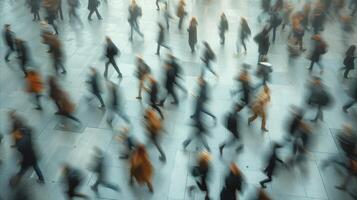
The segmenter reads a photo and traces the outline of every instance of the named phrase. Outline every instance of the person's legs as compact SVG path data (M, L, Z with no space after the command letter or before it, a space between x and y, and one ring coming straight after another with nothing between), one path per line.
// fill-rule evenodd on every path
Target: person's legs
M347 68L345 68L344 74L344 78L347 79L348 79L348 75L351 69Z
M32 166L40 181L44 181L44 178L42 173L37 163L37 162L32 165Z
M214 115L205 108L205 106L202 106L200 111L210 116L211 117L216 121L216 116Z
M156 55L160 55L160 46L161 46L158 42L157 44L157 48Z
M255 112L254 115L250 117L249 117L248 121L248 125L250 125L252 121L254 121L258 116Z
M312 71L313 67L313 66L315 62L314 60L311 60L310 67L309 66L308 70Z
M183 17L183 16L179 18L179 20L178 29L181 30L182 29Z
M119 77L122 77L122 74L119 69L114 58L111 58L110 60L110 64L111 63L118 74Z
M37 105L36 109L41 110L42 110L41 101L40 103L41 94L37 94L39 93L35 94L35 98L36 104Z
M241 39L241 43L243 46L245 52L247 52L246 43L245 45L245 40L243 39Z
M267 131L266 126L266 115L264 111L261 115L262 120L261 129L261 130L266 131Z
M108 67L111 62L110 61L109 59L105 64L105 66L104 77L107 78L108 74Z
M102 18L98 11L97 7L95 10L94 10L96 14L98 19L101 20Z
M158 111L159 114L162 119L164 118L163 113L162 115L161 109L157 106L155 102L151 102L151 107Z
M171 103L175 104L178 104L179 103L177 95L175 91L175 89L172 85L172 88L169 88L168 93L172 96L174 101Z
M8 62L9 62L9 57L14 50L13 49L9 47L7 50L6 54L5 55L5 61Z
M81 121L80 120L69 113L62 113L61 115L73 120L79 123L81 123Z
M106 106L105 105L103 100L100 94L100 93L95 92L97 93L93 93L97 98L100 102L102 107Z
M265 184L271 182L272 180L272 176L270 175L267 176L269 177L265 179L261 181L260 180L260 185L264 188L266 188Z
M166 161L166 157L164 152L161 147L158 141L158 140L157 136L151 136L151 139L154 145L155 145L158 150L160 154L160 157L159 157L161 161Z
M158 12L160 9L159 4L159 0L156 0L156 4L155 2Z
M134 27L133 23L130 23L130 35L129 40L132 41L134 28L133 25Z
M125 113L123 110L117 110L117 114L127 123L130 124L131 123L129 118Z
M88 20L92 21L90 20L92 20L91 17L94 12L94 10L90 10L88 17Z
M347 110L357 102L357 100L355 99L353 99L349 101L343 106L343 109L346 113L347 111Z

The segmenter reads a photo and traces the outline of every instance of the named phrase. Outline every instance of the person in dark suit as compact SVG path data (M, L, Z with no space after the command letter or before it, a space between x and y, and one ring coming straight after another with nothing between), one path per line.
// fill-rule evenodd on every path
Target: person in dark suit
M100 185L109 189L111 189L115 191L120 191L119 186L109 182L106 180L107 176L105 175L107 175L105 167L106 165L106 158L105 154L102 150L97 147L94 148L95 154L92 160L92 167L91 171L92 171L95 173L96 177L97 178L95 182L91 187L91 188L98 196L98 188Z
M220 200L237 200L236 195L236 191L242 193L243 185L245 182L245 178L244 178L242 173L239 169L237 165L235 163L231 163L230 166L230 170L225 179L223 188L222 189L220 195Z
M171 63L165 63L165 69L166 73L165 82L166 95L162 98L159 104L159 106L163 106L166 99L169 95L171 95L174 101L172 102L171 103L171 104L178 105L179 102L178 99L175 89L176 76L176 72L174 67L169 64Z
M99 12L98 13L98 8L100 4L101 3L97 0L88 0L88 7L87 7L89 11L88 20L90 21L92 20L91 17L94 12L96 13L98 19L101 20L102 18Z
M106 37L106 44L105 51L106 49L105 56L108 60L105 64L105 66L104 77L107 78L108 74L108 68L109 64L113 64L112 65L117 72L119 78L122 78L122 74L119 69L117 65L115 60L115 56L120 56L120 51L117 47L112 41L110 37Z
M269 38L269 28L265 27L264 27L262 31L254 37L254 41L258 44L258 52L259 54L258 59L258 63L260 62L262 58L268 54L269 49L270 45Z
M15 51L15 36L13 32L12 33L10 24L5 24L4 27L3 34L4 38L7 48L7 50L5 56L5 61L7 62L11 61L9 59L10 54Z
M227 19L225 14L223 12L220 17L220 20L218 28L219 32L220 40L220 44L223 45L225 44L225 33L228 31L229 27Z
M178 63L177 59L174 55L170 53L168 56L168 60L164 61L167 63L173 68L175 76L176 77L175 80L174 84L186 94L188 93L187 89L177 80L179 79L183 80L182 74L183 72L181 65Z
M137 68L135 74L139 81L139 85L138 96L135 98L141 100L142 98L142 90L144 87L144 83L148 76L149 74L150 76L151 70L149 66L148 66L141 56L137 56L136 63Z
M67 188L66 195L68 199L68 200L72 200L75 197L86 199L90 199L87 195L80 193L77 191L82 184L83 184L83 180L84 178L82 172L78 169L73 167L68 164L64 164L62 167L62 169L63 177L62 177Z
M143 39L144 35L140 30L140 28L138 22L138 18L142 16L142 11L141 7L137 5L136 0L132 0L130 5L129 8L129 16L128 20L130 27L130 35L129 40L132 41L133 37L133 32L136 31Z
M311 72L312 72L314 64L317 63L320 68L320 74L324 73L323 72L323 67L320 62L321 56L327 52L327 46L326 42L322 39L320 35L315 35L311 38L313 41L313 51L312 49L310 60L311 60L310 67L307 69Z
M37 163L38 159L35 151L33 146L31 134L32 134L32 131L30 127L23 127L12 133L15 140L15 146L19 153L20 153L22 158L20 164L21 166L20 170L12 180L11 182L16 185L29 168L32 167L35 171L38 177L38 178L39 183L44 183L44 178L40 169Z
M275 41L276 35L276 31L278 27L279 27L282 22L282 19L280 15L279 14L278 10L273 10L270 14L270 25L269 29L272 30L272 43L276 42Z
M233 90L231 93L234 98L237 94L237 93L242 92L243 94L240 100L243 102L242 106L250 106L251 101L252 97L251 99L252 92L254 89L251 85L251 79L250 74L248 70L251 66L247 64L243 64L243 68L240 73L235 79L239 84L239 89Z
M260 181L260 184L262 188L266 188L265 184L272 181L272 176L274 173L276 167L277 161L281 163L285 163L280 159L278 158L277 153L277 149L283 147L279 144L275 143L274 145L273 143L273 148L270 156L269 157L267 166L264 170L264 172L267 176L269 178L263 179L265 180Z
M30 0L31 14L32 12L34 16L33 21L41 20L40 17L39 13L40 5L40 0Z
M44 0L43 3L44 9L45 7L46 13L47 15L46 20L48 24L52 25L52 26L54 30L56 35L58 35L58 29L56 23L55 25L55 21L57 18L58 9L58 5L56 1L57 0Z
M103 99L101 95L102 91L100 87L100 85L99 76L97 71L94 67L90 67L90 72L89 79L85 82L87 82L90 88L90 92L98 99L101 104L99 107L100 108L104 108L105 106ZM87 100L92 100L92 98L91 98Z
M195 46L197 42L197 25L198 25L197 21L195 17L192 17L190 23L188 30L187 28L188 34L188 41L191 51L191 53L194 53L195 51Z
M160 55L160 48L161 46L166 48L169 49L171 48L169 46L165 44L165 30L162 24L160 23L158 23L159 31L157 42L157 48L156 55Z
M26 44L22 39L18 38L16 38L15 41L16 47L17 57L19 61L21 70L22 70L26 78L27 74L26 68L29 62L29 53L28 48Z
M347 79L348 79L348 75L350 71L354 69L354 60L357 58L356 53L356 45L351 45L348 49L345 54L345 57L343 63L345 66L342 68L340 69L344 70L344 78Z
M242 150L244 145L240 142L239 123L240 118L238 114L238 113L242 108L243 107L239 105L234 107L234 110L233 110L226 115L225 120L225 124L224 125L227 130L231 133L231 137L230 137L219 146L220 157L221 155L222 157L223 150L225 147L237 144L235 151L238 152Z

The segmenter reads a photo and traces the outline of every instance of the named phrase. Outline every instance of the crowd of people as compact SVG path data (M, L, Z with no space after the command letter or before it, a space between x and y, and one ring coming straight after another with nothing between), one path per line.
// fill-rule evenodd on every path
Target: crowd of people
M230 134L218 148L220 157L224 156L223 150L233 146L237 155L245 149L241 128L244 120L240 110L247 109L252 115L244 121L250 127L257 118L261 121L261 134L270 134L267 122L272 90L271 85L274 66L269 61L269 50L279 36L279 29L289 31L286 41L288 54L288 63L292 64L301 56L306 54L310 64L306 70L309 78L304 105L291 106L291 113L287 123L286 135L282 141L273 141L263 172L268 177L259 182L260 186L253 199L265 200L272 199L264 189L277 172L277 166L281 165L289 169L301 167L307 160L314 130L313 124L324 120L324 110L331 107L338 107L350 118L355 118L349 112L357 101L357 81L349 79L357 56L356 45L347 40L346 50L341 63L343 73L340 77L349 83L348 93L350 100L342 105L336 104L338 96L333 95L323 81L324 67L321 61L330 48L322 33L328 25L326 21L332 18L341 24L344 33L351 35L355 34L357 4L357 0L320 0L296 2L285 0L261 0L262 12L257 18L262 28L258 33L253 33L247 19L242 16L239 20L239 28L235 53L245 55L248 51L246 41L251 37L258 47L257 63L245 63L239 66L240 72L234 79L237 86L231 93L231 105L224 106L230 108L224 116L223 125ZM76 106L67 90L61 83L61 77L68 74L64 60L65 49L60 38L61 30L57 25L57 21L64 19L61 0L26 0L25 5L33 15L33 21L41 21L41 33L42 43L48 46L48 53L52 61L53 74L45 78L38 68L31 66L30 50L24 38L17 37L10 24L4 24L3 33L6 49L4 57L5 62L17 59L26 87L26 91L34 100L36 112L45 112L42 102L50 100L57 109L55 113L61 120L60 126L65 129L75 122L76 126L82 126L82 122L76 115ZM180 0L176 6L176 16L171 15L168 2L163 2L156 0L157 12L163 12L165 24L158 22L157 50L155 55L160 56L161 47L166 48L169 53L161 58L163 62L164 80L162 85L140 54L135 57L136 70L135 75L138 80L138 94L136 99L143 102L146 106L142 116L148 139L159 151L159 160L163 163L167 163L166 146L161 141L164 130L166 100L171 96L173 106L181 106L181 91L185 97L191 94L184 85L183 68L171 47L166 43L172 19L178 19L178 29L182 30L186 19L190 14L186 9L186 1ZM116 138L126 148L118 158L128 160L131 186L135 182L140 185L145 184L152 194L158 186L153 183L154 169L146 144L138 140L132 130L137 124L127 115L122 98L124 90L120 89L119 84L109 79L108 74L112 66L116 72L119 80L125 79L115 59L122 56L120 50L110 36L105 36L105 60L103 74L93 67L89 65L87 83L90 94L87 98L89 103L94 99L99 102L98 109L108 113L106 121L109 127L116 133L120 130ZM198 189L204 193L206 199L211 199L210 188L208 181L212 168L212 150L206 138L211 127L216 125L220 120L209 108L211 86L207 80L207 70L219 80L220 76L213 66L217 56L208 42L204 41L201 47L203 52L201 56L202 68L200 74L197 78L198 91L194 93L194 110L189 117L192 121L192 133L181 143L185 152L193 140L199 140L197 155L197 162L189 169L189 174L196 180L196 184L188 187L189 194ZM39 184L46 184L46 174L42 174L32 137L34 129L26 119L32 116L23 116L14 109L8 112L8 119L11 125L9 132L13 142L12 147L18 151L21 159L19 171L8 180L12 188L19 187L25 173L32 167L36 173ZM347 175L337 189L344 190L353 198L357 198L356 188L347 187L357 176L357 136L353 129L355 124L345 124L337 139L343 153L324 162L324 167L333 165L346 171ZM238 164L233 162L227 168L229 169L221 189L220 200L237 200L237 192L243 193L248 183ZM70 163L65 163L60 167L66 188L65 194L68 200L76 197L89 199L91 195L78 192L84 180L83 171ZM95 147L91 170L97 177L91 188L98 196L99 185L121 193L120 185L126 181L117 184L108 182L105 168L106 152ZM133 42L134 33L144 39L144 34L138 25L143 12L137 0L132 0L128 9L128 24L130 28L129 41ZM187 30L189 50L195 57L198 44L197 28L199 24L199 18L191 16ZM69 20L83 27L83 22L76 11L85 3L78 0L67 0ZM230 27L224 11L219 17L217 41L223 46L227 43L226 34ZM116 3L110 1L88 0L88 20L92 21L92 14L96 14L98 21L103 19L98 9L101 4ZM291 149L292 153L287 160L279 158L279 151L283 148ZM308 120L304 114L310 110L316 110L316 117ZM116 115L122 118L124 123L119 128L113 122ZM314 65L319 65L319 74L314 73ZM253 83L251 76L257 76L259 83ZM144 103L143 93L148 93L148 101ZM110 97L107 102L103 97L104 91ZM102 76L105 81L106 89L102 88ZM41 16L39 10L45 9L45 15ZM303 39L311 41L311 45L305 44ZM212 123L206 119L205 114L212 119ZM0 134L0 143L4 136ZM310 45L312 49L304 48Z

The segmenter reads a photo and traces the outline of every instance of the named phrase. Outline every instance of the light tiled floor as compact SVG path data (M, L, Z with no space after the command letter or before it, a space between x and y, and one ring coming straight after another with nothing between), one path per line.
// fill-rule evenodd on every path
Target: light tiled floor
M189 174L189 169L195 160L195 151L183 152L181 144L191 131L189 115L192 111L193 97L186 97L180 92L181 103L177 108L167 105L164 110L166 134L162 138L163 148L167 155L167 164L159 162L157 150L153 146L148 147L155 171L154 182L155 194L149 194L145 187L129 187L128 182L128 164L117 156L122 146L114 139L116 133L110 130L105 121L106 113L94 108L95 102L89 106L85 100L86 90L85 81L89 66L93 66L102 72L104 68L103 53L104 36L109 35L120 49L123 55L116 60L125 77L119 86L125 99L125 108L134 125L133 133L142 143L147 141L142 126L142 112L147 103L141 104L135 99L137 92L137 81L134 75L134 56L141 53L158 79L162 81L161 59L154 54L156 50L157 21L163 21L162 13L156 11L154 0L138 1L143 8L143 16L140 23L145 36L144 41L136 37L132 44L128 40L129 26L127 22L127 14L128 0L108 0L109 4L102 3L100 10L105 20L99 21L94 17L92 22L86 21L87 9L87 1L81 0L80 16L84 23L84 28L69 24L68 19L66 1L63 1L65 21L58 21L60 37L65 48L67 76L61 78L61 82L77 105L76 115L83 121L84 126L74 131L63 131L58 126L58 119L54 114L54 105L44 97L44 113L33 110L30 98L24 91L23 77L14 58L9 64L0 59L0 129L2 133L8 133L7 111L14 109L27 118L28 122L35 128L35 140L41 157L40 166L47 181L45 185L35 184L35 175L31 172L25 182L34 193L33 199L49 200L64 199L59 176L59 167L61 163L68 162L84 171L87 177L82 191L95 196L89 187L94 182L94 176L88 169L93 147L97 146L105 150L110 161L106 167L110 175L109 180L119 184L122 190L119 194L106 189L100 189L100 199L144 199L163 200L204 199L198 192L189 198L186 188L195 182ZM209 144L213 151L213 170L210 180L210 196L214 199L218 199L228 165L232 161L238 163L248 182L248 186L241 199L248 199L254 193L259 181L265 177L261 171L265 164L265 156L272 141L281 141L285 131L284 124L288 115L288 108L291 104L300 105L304 102L306 83L309 78L306 68L308 61L303 56L295 61L295 65L288 65L285 41L288 33L279 30L276 43L272 46L268 57L274 66L271 85L272 97L267 124L269 132L263 136L259 130L260 122L256 121L251 128L247 127L245 121L250 114L246 109L242 111L242 132L245 148L243 153L236 155L229 149L225 150L224 158L219 157L218 146L228 135L221 123L210 129ZM352 198L346 193L333 187L341 182L341 175L332 168L322 170L320 165L323 159L340 153L333 137L346 121L356 126L356 117L352 114L347 115L341 112L341 105L349 98L345 93L346 83L342 82L338 69L342 64L342 56L346 48L342 41L342 32L336 19L330 19L323 34L329 45L329 50L322 61L326 69L322 78L335 97L335 106L325 112L325 122L313 126L314 132L314 142L310 150L311 154L304 166L304 171L299 169L289 170L282 168L267 189L273 199L284 200L307 200L314 199L347 200ZM216 114L221 122L223 114L230 109L232 102L229 92L234 86L233 78L240 69L241 63L246 62L255 65L257 57L257 46L251 39L248 43L248 55L235 55L238 24L240 15L247 17L254 36L262 25L255 20L260 11L260 2L256 0L187 0L188 16L196 16L198 20L198 41L209 41L219 60L213 66L220 76L218 83L212 75L206 76L212 88L209 109ZM32 17L22 0L0 0L0 25L10 23L17 36L27 41L31 51L33 67L41 69L42 73L48 75L53 73L50 59L46 52L46 46L41 43L39 24L31 21ZM191 91L195 90L197 77L202 66L199 55L190 55L186 31L177 31L178 20L174 17L171 21L168 43L183 66L186 87ZM10 148L11 139L7 135L0 147L0 155L4 161L0 168L0 196L5 198L13 192L7 185L9 177L17 171L16 162L16 152ZM230 25L225 48L219 45L217 28L218 16L223 10L226 14ZM289 148L285 147L280 154L284 159L290 154ZM349 39L350 44L357 44L357 34L352 34ZM169 5L174 16L176 1L170 0ZM116 76L110 67L110 79L117 82ZM4 54L4 45L2 40L0 46L0 55ZM125 124L120 120L115 122L118 129ZM297 3L296 9L300 9L303 1L290 1ZM307 33L304 43L308 46L310 33ZM306 115L309 119L315 114L312 110ZM350 188L356 189L357 183L353 182ZM167 51L162 48L162 56ZM350 75L356 77L354 70ZM188 17L184 26L188 25ZM199 51L203 46L199 43Z

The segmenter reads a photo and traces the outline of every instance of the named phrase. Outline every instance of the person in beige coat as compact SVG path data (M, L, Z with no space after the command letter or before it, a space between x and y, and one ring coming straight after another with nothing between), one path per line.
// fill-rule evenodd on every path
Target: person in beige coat
M266 111L267 105L270 101L270 90L268 86L266 85L265 84L262 92L261 92L257 98L253 103L252 108L253 116L252 116L248 119L248 123L249 127L252 121L254 121L259 115L262 119L261 130L264 132L268 132L268 130L266 128Z

